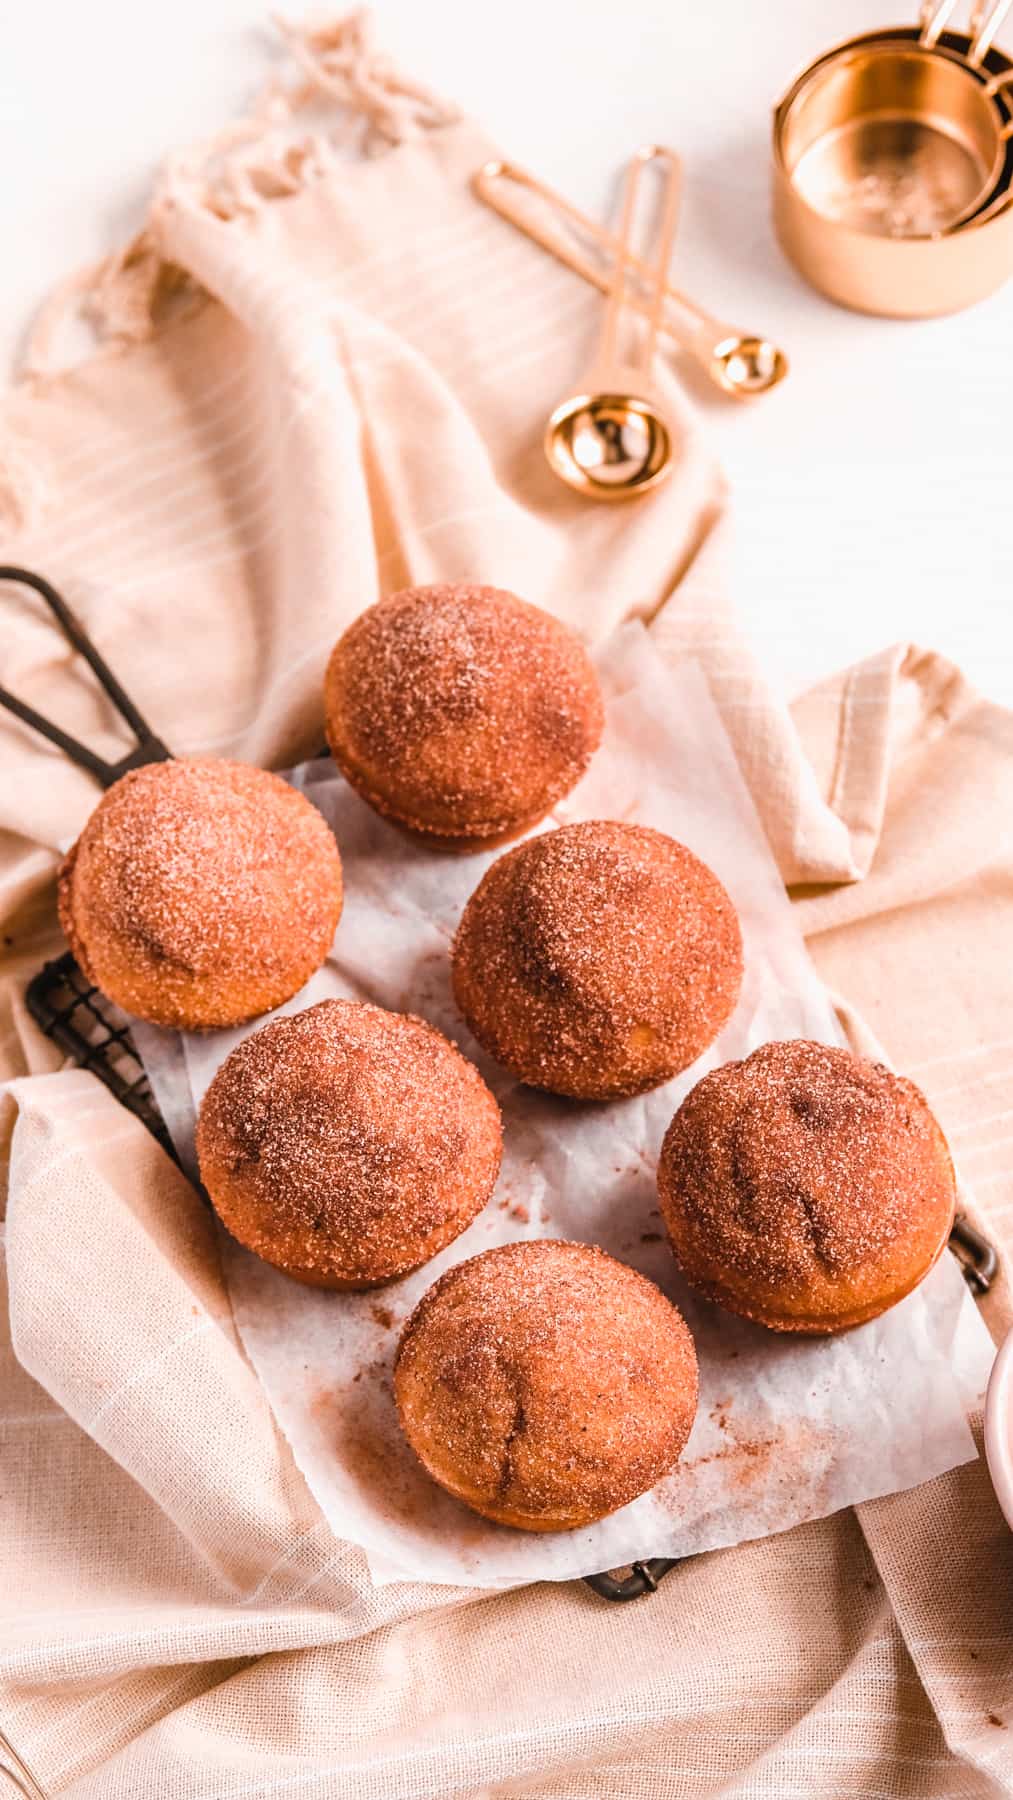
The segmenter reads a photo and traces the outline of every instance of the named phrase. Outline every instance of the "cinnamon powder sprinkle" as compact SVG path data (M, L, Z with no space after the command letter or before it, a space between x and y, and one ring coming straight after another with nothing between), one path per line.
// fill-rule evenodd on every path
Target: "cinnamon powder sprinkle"
M495 861L465 908L453 948L454 993L463 1014L481 1045L520 1080L562 1094L595 1100L642 1092L665 1081L695 1060L719 1032L735 1006L742 978L742 938L733 905L717 877L684 846L649 827L611 822L590 822L566 826L528 841Z
M689 1280L729 1309L782 1329L834 1330L875 1315L910 1290L932 1265L948 1237L954 1206L954 1175L945 1139L922 1094L911 1082L848 1051L801 1039L770 1044L705 1076L685 1099L664 1140L658 1175L661 1206L678 1262Z
M497 1179L502 1145L498 1106L479 1075L444 1036L422 1020L364 1003L330 1000L266 1025L240 1043L217 1071L200 1109L196 1138L202 1179L225 1224L245 1246L299 1279L326 1286L369 1287L418 1267L465 1229L488 1199Z
M420 1301L403 1332L395 1366L395 1396L407 1438L433 1477L476 1510L496 1520L530 1529L565 1529L602 1517L653 1486L675 1463L690 1433L698 1397L693 1341L679 1313L650 1281L597 1248L553 1240L538 1240L494 1248L450 1269Z
M504 590L459 582L406 589L369 608L345 632L332 654L326 677L325 704L328 736L334 758L349 781L375 809L418 831L453 838L491 839L535 821L576 784L601 739L603 708L595 672L578 638L558 620Z
M157 1023L189 1028L237 1023L288 1000L323 961L331 944L342 904L341 864L334 838L322 815L306 798L278 777L248 765L213 759L175 759L129 771L102 798L62 867L59 887L60 919L79 963L92 980L128 1011Z

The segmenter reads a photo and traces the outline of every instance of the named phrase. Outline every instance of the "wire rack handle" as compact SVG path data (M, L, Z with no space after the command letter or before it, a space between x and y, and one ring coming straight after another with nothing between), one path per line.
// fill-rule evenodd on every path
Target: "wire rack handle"
M0 581L26 586L39 595L53 615L65 637L90 666L99 684L134 735L137 745L118 762L110 763L0 685L0 705L61 750L73 761L93 774L104 788L108 788L129 770L152 762L171 759L172 753L153 732L95 647L84 628L65 600L46 579L34 572L17 566L0 565Z

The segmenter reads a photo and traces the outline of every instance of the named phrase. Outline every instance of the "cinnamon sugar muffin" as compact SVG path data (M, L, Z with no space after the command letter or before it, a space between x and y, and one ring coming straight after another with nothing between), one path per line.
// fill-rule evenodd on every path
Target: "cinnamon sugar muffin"
M458 1006L481 1045L521 1081L562 1095L597 1100L641 1093L669 1079L696 1059L717 1035L735 1007L743 974L741 936L734 908L718 878L684 846L652 828L611 822L570 825L534 838L496 860L467 904L453 946L453 984Z
M519 833L545 815L579 780L602 736L603 708L595 672L577 636L550 615L504 590L459 582L403 590L370 607L345 632L332 653L324 683L327 734L334 759L351 785L381 814L446 846L469 847Z
M176 759L146 765L124 775L102 798L61 867L58 891L61 924L81 969L108 997L133 1015L159 1025L193 1029L237 1025L288 1000L326 959L343 906L341 865L335 838L317 808L278 776L248 765L216 759Z
M729 1063L704 1077L683 1102L664 1140L658 1175L661 1208L679 1267L692 1285L724 1307L775 1330L817 1333L841 1331L880 1314L910 1292L924 1277L946 1246L955 1210L955 1177L946 1141L922 1094L913 1083L847 1051L804 1040L768 1043L741 1062Z
M393 1280L426 1262L467 1227L488 1199L498 1176L502 1145L498 1106L478 1073L438 1031L421 1020L360 1002L330 1000L271 1022L245 1038L218 1069L199 1110L197 1147L202 1181L221 1220L241 1243L281 1270L308 1284L337 1289L363 1289Z
M400 1421L409 1443L435 1481L483 1516L530 1532L574 1529L606 1516L650 1488L675 1465L689 1437L697 1405L697 1364L692 1338L680 1314L649 1280L596 1248L552 1239L501 1245L450 1269L425 1295L404 1327L395 1362L394 1386Z

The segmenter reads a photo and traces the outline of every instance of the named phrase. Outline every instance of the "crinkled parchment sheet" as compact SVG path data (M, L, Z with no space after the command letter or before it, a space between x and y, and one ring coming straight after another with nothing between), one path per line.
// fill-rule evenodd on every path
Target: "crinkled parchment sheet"
M946 1255L920 1290L879 1320L835 1340L797 1340L763 1332L693 1297L674 1269L657 1211L654 1172L663 1133L686 1092L706 1070L772 1039L802 1036L841 1042L832 1007L811 965L729 742L698 668L664 666L641 626L627 626L599 654L608 712L604 743L586 778L546 825L598 817L649 823L683 841L717 871L736 904L745 934L746 974L741 1002L718 1042L689 1072L646 1097L608 1105L574 1104L520 1088L479 1051L454 1009L449 980L449 944L465 902L496 853L449 857L417 846L369 811L326 759L302 766L291 777L333 824L347 877L345 908L329 963L283 1011L294 1011L330 994L362 998L429 1018L477 1062L503 1108L506 1153L496 1194L472 1227L429 1265L407 1279L364 1295L318 1292L287 1279L221 1234L225 1266L239 1332L302 1471L336 1535L364 1547L377 1582L406 1578L491 1587L576 1577L648 1556L682 1556L773 1533L857 1502L915 1485L976 1455L965 1411L985 1386L992 1348L952 1258ZM594 1527L566 1534L530 1535L486 1523L432 1484L400 1436L391 1393L391 1366L400 1326L421 1295L450 1264L501 1242L547 1235L594 1241L654 1279L682 1310L697 1342L701 1379L700 1411L683 1460L656 1489ZM139 1029L141 1051L174 1139L192 1170L194 1110L220 1061L252 1025L236 1031L189 1037Z

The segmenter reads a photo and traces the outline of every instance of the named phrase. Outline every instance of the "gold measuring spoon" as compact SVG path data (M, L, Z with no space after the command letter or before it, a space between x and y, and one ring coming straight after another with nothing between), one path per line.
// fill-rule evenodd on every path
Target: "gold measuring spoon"
M619 240L530 174L510 163L496 160L488 163L473 178L474 191L485 204L601 291L609 293L616 261L622 250ZM725 395L743 401L770 391L788 374L788 358L767 338L744 332L709 313L673 287L665 285L660 330L678 344ZM602 255L586 255L576 243L531 214L524 198L533 195L566 221ZM634 310L651 313L651 301L641 289L653 276L642 259L627 249L623 256L632 284L626 302Z
M564 399L550 415L543 444L550 467L569 486L588 497L621 501L650 491L670 473L673 457L673 435L651 393L651 373L664 303L665 280L673 246L680 193L680 164L673 152L654 146L638 151L630 163L624 189L619 249L614 266L597 354L578 391ZM643 168L654 161L665 165L660 227L646 333L633 354L620 357L618 338L630 280L628 266L638 191Z

